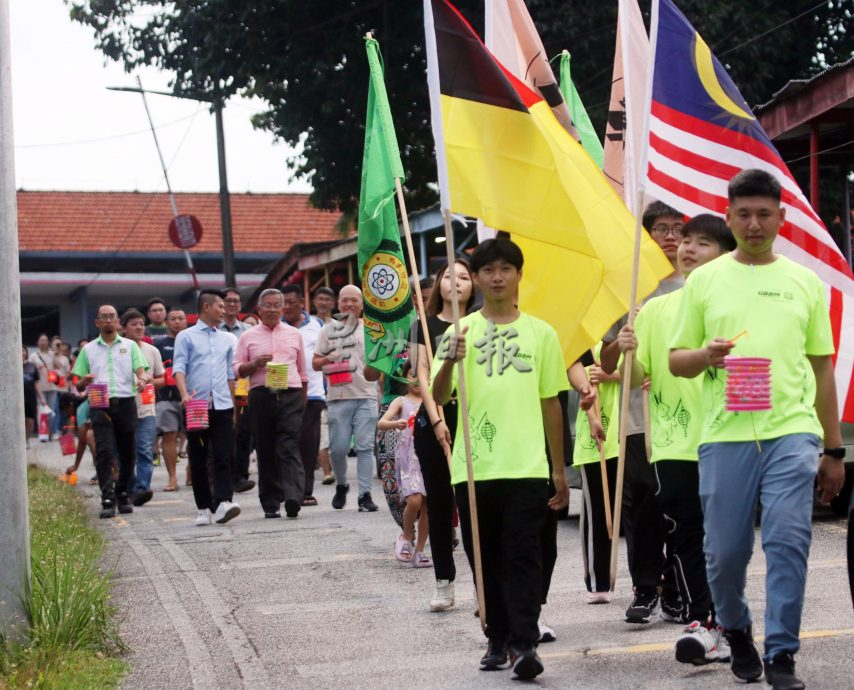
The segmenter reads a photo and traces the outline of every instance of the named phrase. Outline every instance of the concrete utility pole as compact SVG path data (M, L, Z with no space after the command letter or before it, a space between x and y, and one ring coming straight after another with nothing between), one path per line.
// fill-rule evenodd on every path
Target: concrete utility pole
M18 240L12 114L11 54L9 29L10 19L8 0L0 0L0 276L0 324L0 370L10 374L4 394L0 398L0 436L3 440L3 448L0 452L0 571L0 636L19 640L26 635L26 619L21 599L30 575L27 473L23 411L23 386L10 375L21 367L21 338Z

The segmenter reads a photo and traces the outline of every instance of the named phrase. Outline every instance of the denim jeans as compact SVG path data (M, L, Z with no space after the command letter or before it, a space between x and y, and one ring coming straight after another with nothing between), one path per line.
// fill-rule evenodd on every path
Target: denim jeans
M347 458L351 435L354 437L357 456L357 473L359 485L359 497L371 491L371 480L375 465L374 452L374 438L378 415L376 398L362 399L335 400L327 402L327 412L330 440L330 457L337 484L347 487Z
M134 478L131 483L130 492L132 494L149 489L153 471L153 446L156 433L156 415L138 418L136 437L136 461Z
M759 499L762 511L761 535L766 561L765 659L769 660L781 652L797 653L799 646L799 637L810 543L814 480L817 472L819 438L812 434L794 434L770 440L761 440L761 454L754 441L703 444L699 447L700 494L704 515L704 546L707 574L718 621L725 628L744 628L753 622L745 594L747 566L753 552L755 508Z

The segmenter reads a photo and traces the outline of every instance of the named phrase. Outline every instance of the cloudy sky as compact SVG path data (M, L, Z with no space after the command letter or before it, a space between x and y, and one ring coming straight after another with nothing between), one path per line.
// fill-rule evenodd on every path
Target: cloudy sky
M140 95L108 91L106 86L136 86L134 75L126 74L118 63L108 62L95 47L90 30L70 20L63 0L10 0L16 179L18 188L34 190L164 190L165 185ZM174 191L218 191L218 182L214 117L202 103L149 94L148 99ZM228 181L232 192L308 191L308 184L290 179L284 164L288 151L283 145L274 143L270 134L253 130L249 118L262 107L259 103L233 98L227 105L224 116ZM168 90L168 75L151 70L140 73L144 88Z

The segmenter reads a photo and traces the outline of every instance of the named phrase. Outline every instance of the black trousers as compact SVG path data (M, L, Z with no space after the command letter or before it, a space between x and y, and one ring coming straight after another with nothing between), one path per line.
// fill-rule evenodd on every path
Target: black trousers
M221 502L232 500L232 478L234 423L234 409L230 408L223 410L209 409L209 428L196 431L187 430L187 450L193 482L192 487L196 505L199 510L209 509L214 512Z
M427 414L422 404L416 418L413 435L415 452L418 457L425 486L428 515L428 530L435 576L437 580L455 580L456 570L453 554L454 489L451 484L451 478L447 458L435 435ZM456 403L444 406L446 421L453 439L455 435L457 418Z
M664 566L665 531L663 514L656 498L657 480L647 459L643 434L634 434L627 437L622 512L622 525L626 538L628 565L634 588L648 590L659 586Z
M135 397L111 398L109 408L91 408L91 418L96 447L95 452L95 464L103 504L114 501L117 496L122 497L126 495L134 473L136 454L137 409ZM115 460L118 467L118 480L113 482L113 464Z
M539 638L538 620L542 601L542 556L541 541L548 494L548 482L544 479L507 479L475 482L486 613L486 636L491 639L505 640L516 648L525 649L532 647ZM471 528L467 485L463 483L456 486L456 496L464 545L471 563L473 559Z
M684 606L687 606L688 620L698 620L705 623L712 610L711 594L707 580L703 541L704 536L702 507L699 495L699 477L698 462L692 461L662 460L651 465L659 483L657 497L665 519L668 562Z
M252 447L251 418L248 405L236 407L237 418L235 423L234 442L234 452L232 468L232 480L234 484L249 477L250 456Z
M304 470L304 485L303 494L307 497L313 495L315 472L320 441L320 427L321 415L326 405L324 400L307 400L303 413L301 430L300 431L299 448Z
M305 474L299 450L300 431L304 406L302 389L291 389L275 391L262 387L250 389L249 405L258 463L258 489L260 503L265 512L278 512L282 502L293 499L300 505L304 496Z
M608 592L610 588L610 558L612 543L609 537L605 517L605 504L600 462L580 465L583 497L579 531L580 529L584 569L584 580L588 592ZM610 500L612 510L616 482L617 458L606 459L606 468Z

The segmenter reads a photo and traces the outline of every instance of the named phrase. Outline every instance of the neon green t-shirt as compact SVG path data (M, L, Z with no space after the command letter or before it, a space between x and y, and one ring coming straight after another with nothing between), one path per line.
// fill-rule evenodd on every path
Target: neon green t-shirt
M606 459L617 457L619 452L619 425L620 385L617 381L600 383L598 387L598 396L602 423L606 438L603 448ZM576 433L573 451L573 467L600 461L599 451L595 440L591 435L589 418L586 412L579 408L576 423ZM602 344L601 340L596 346L593 353L595 360L599 365ZM589 378L589 365L586 369Z
M702 382L700 378L689 379L673 376L669 369L669 348L673 326L676 320L683 293L681 289L648 301L637 315L634 326L638 344L636 358L650 378L650 423L652 456L650 462L662 460L697 460L702 427Z
M730 255L725 255L693 271L686 283L676 321L677 329L670 343L671 348L693 349L703 347L714 337L731 338L746 330L748 334L737 341L731 354L737 356L767 357L771 359L771 410L754 412L726 412L725 407L726 370L710 368L703 376L704 420L700 443L737 442L778 438L784 435L808 433L823 435L814 407L816 389L815 378L807 356L826 356L834 353L833 339L823 285L812 271L782 256L767 265L748 265L739 263Z
M549 473L545 444L545 435L540 400L557 396L559 392L568 389L568 381L558 337L553 328L544 321L523 313L512 323L495 325L478 311L461 319L460 328L470 327L466 336L467 350L464 363L474 477L476 481L502 479L541 478L547 481ZM452 458L452 483L456 484L467 481L465 446L463 441L462 406L459 405L457 431ZM452 325L444 335L433 364L433 377L443 364L449 335L454 333ZM457 386L457 367L453 366L453 387Z

